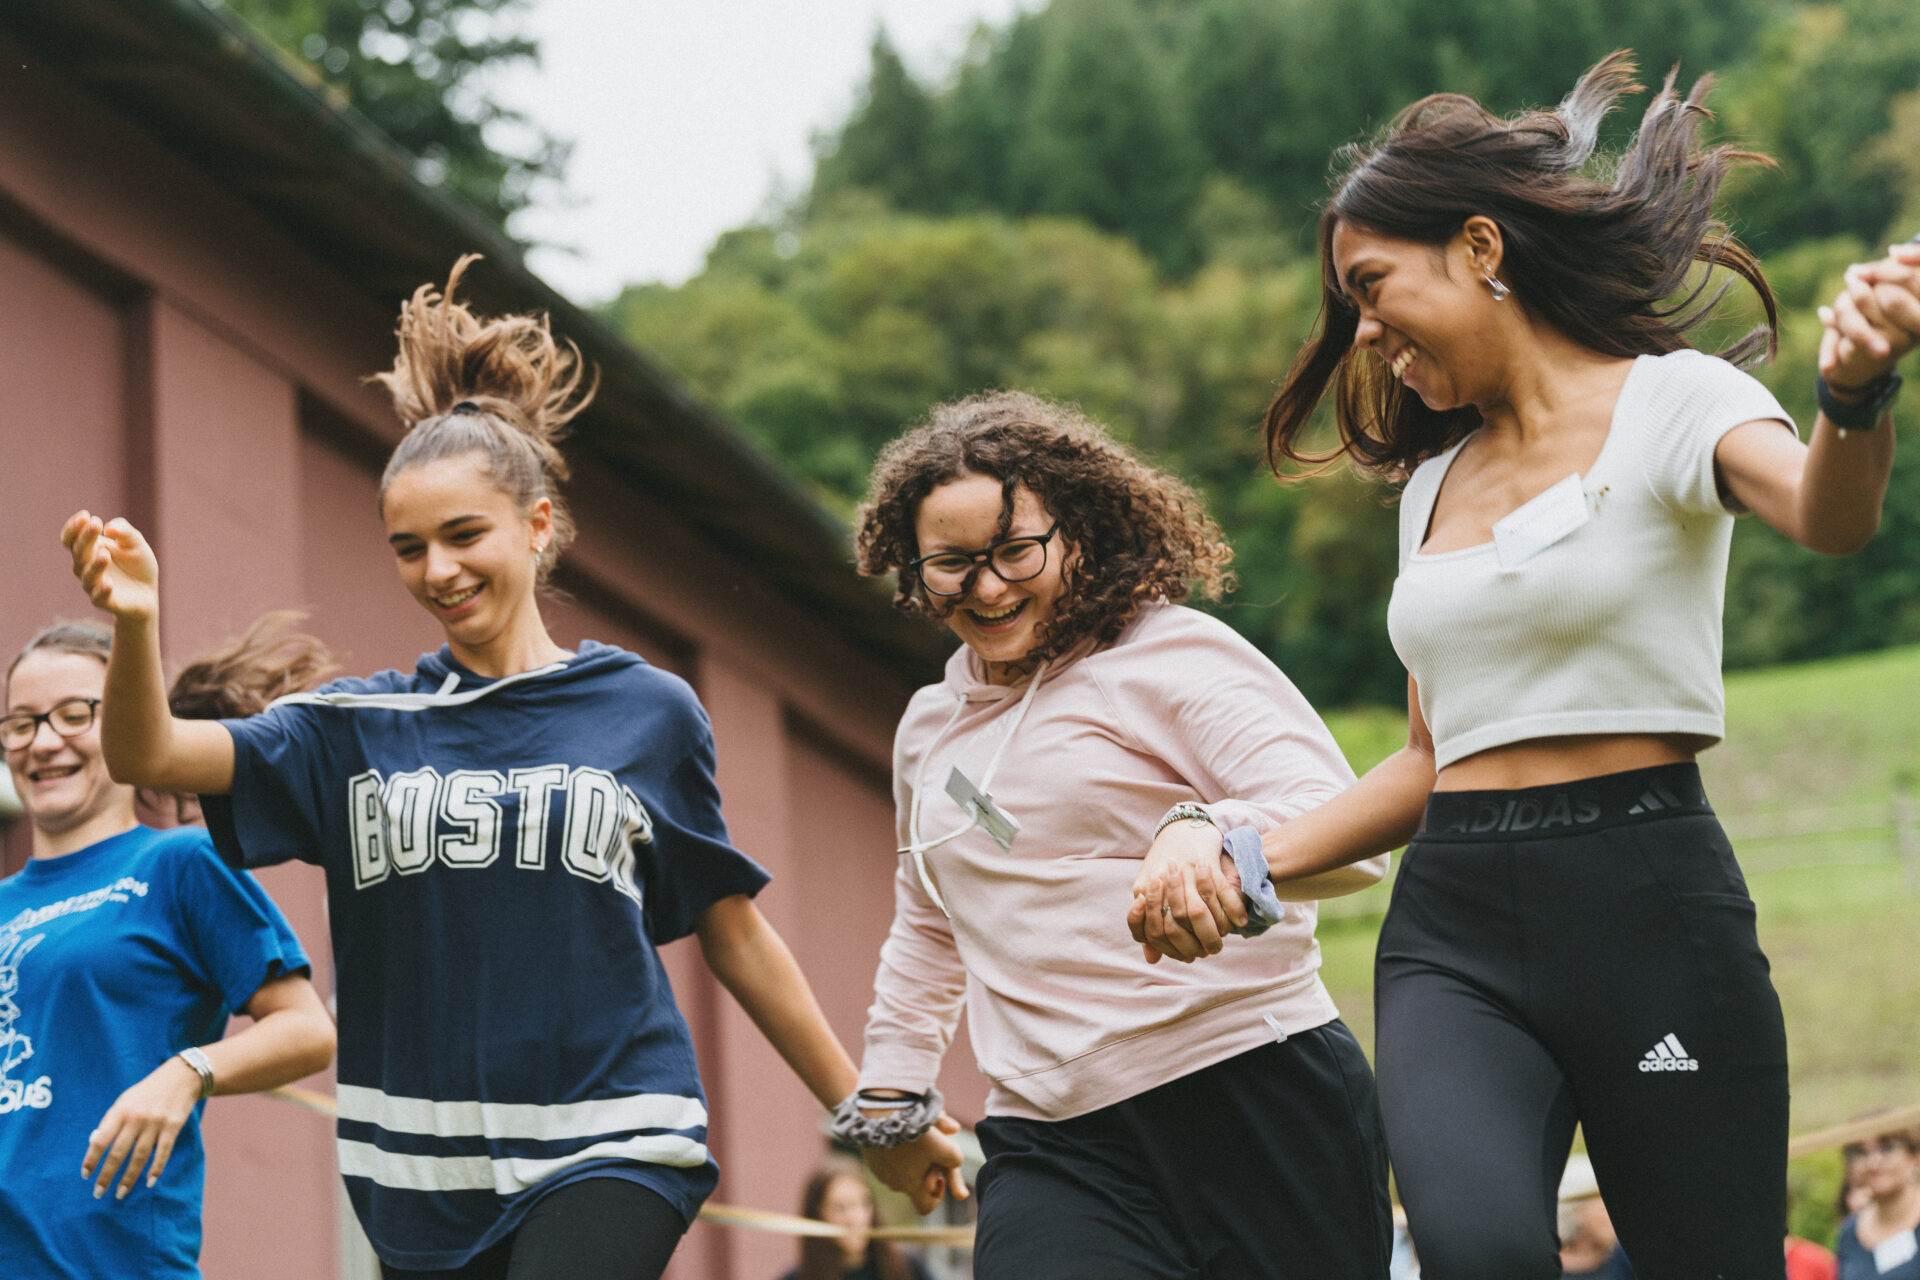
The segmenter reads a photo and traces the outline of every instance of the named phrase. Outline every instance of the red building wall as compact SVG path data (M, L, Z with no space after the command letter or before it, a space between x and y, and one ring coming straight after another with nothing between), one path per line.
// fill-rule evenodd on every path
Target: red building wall
M0 541L0 655L8 657L46 621L87 613L55 535L75 507L131 515L155 541L166 577L163 641L175 663L232 635L268 608L301 607L354 672L407 663L439 641L437 626L401 590L376 517L377 469L394 429L384 405L359 379L389 360L394 304L358 293L223 187L0 37L0 60L20 68L0 79ZM572 492L582 534L563 571L572 595L547 609L557 639L568 646L585 636L627 646L694 681L714 720L726 812L737 842L777 876L760 903L809 972L835 1029L856 1053L876 955L890 913L893 837L887 766L892 725L910 690L836 635L832 621L776 595L738 562L696 537L676 512L585 459ZM278 1101L238 1097L210 1106L205 1271L210 1280L321 1279L342 1275L330 1124ZM668 968L696 1036L712 1105L721 1200L789 1211L823 1146L817 1106L706 973L692 942L668 948ZM762 1280L792 1262L791 1242L696 1226L669 1273L680 1280ZM313 953L323 995L331 988L322 877L298 865L261 875ZM985 1092L962 1042L942 1083L957 1114L976 1119ZM4 842L9 871L27 848L17 822Z

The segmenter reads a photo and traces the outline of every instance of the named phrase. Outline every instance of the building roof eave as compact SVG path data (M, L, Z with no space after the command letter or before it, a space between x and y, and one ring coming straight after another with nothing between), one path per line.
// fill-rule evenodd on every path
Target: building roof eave
M0 8L0 25L175 152L199 165L326 265L389 309L424 281L442 278L457 255L478 250L489 259L468 285L475 302L493 311L545 311L601 373L601 393L575 426L575 449L593 456L623 481L670 508L745 572L818 617L887 670L913 684L935 678L948 645L939 632L892 609L884 586L855 576L848 532L800 483L740 431L598 318L561 295L527 268L520 247L472 207L415 177L412 159L305 69L204 0L10 0Z

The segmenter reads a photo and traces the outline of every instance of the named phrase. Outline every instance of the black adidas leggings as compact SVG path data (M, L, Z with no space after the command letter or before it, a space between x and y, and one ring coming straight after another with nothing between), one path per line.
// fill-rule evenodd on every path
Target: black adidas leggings
M1693 765L1673 765L1521 791L1435 793L1402 865L1379 941L1376 973L1377 1073L1392 1162L1425 1280L1526 1280L1559 1276L1554 1196L1576 1122L1582 1125L1603 1198L1639 1280L1775 1280L1782 1278L1788 1088L1784 1022L1755 933L1754 905Z

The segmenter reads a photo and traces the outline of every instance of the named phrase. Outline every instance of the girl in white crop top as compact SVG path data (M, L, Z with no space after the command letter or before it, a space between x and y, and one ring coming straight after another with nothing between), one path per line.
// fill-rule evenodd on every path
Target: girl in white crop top
M1718 295L1671 310L1697 261L1725 268L1760 295L1769 323L1725 355L1735 361L1773 347L1775 306L1757 263L1710 213L1718 183L1743 154L1697 145L1698 100L1663 87L1609 179L1587 174L1601 118L1634 85L1623 53L1591 69L1560 108L1503 120L1455 94L1413 104L1340 177L1320 222L1323 320L1267 412L1270 457L1320 463L1343 458L1386 479L1407 478L1390 634L1409 672L1409 744L1328 804L1265 835L1273 881L1318 873L1412 840L1380 943L1378 1072L1399 1187L1428 1277L1555 1276L1550 1187L1579 1120L1626 1250L1642 1276L1778 1275L1786 1109L1784 1037L1737 870L1691 773L1693 754L1721 737L1721 608L1732 515L1748 510L1801 545L1835 555L1859 549L1876 529L1894 447L1886 413L1898 360L1920 342L1920 245L1855 269L1822 320L1822 412L1804 444L1772 395L1728 360L1690 350L1683 335ZM1722 1206L1672 1151L1692 1138L1721 1156L1759 1132L1747 1205ZM1203 903L1157 884L1129 917L1137 939L1173 957L1191 953L1182 926ZM1309 417L1331 388L1341 446L1316 458L1306 446Z

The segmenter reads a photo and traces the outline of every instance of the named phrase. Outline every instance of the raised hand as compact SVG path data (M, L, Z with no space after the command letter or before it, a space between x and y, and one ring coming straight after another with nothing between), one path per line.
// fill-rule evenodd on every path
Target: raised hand
M1887 258L1850 267L1842 290L1831 306L1818 309L1824 329L1819 356L1819 371L1830 387L1840 389L1861 388L1892 369L1904 355L1920 345L1920 241L1891 246Z
M198 1074L178 1058L169 1058L142 1080L127 1089L115 1100L91 1135L83 1163L81 1176L95 1180L94 1197L100 1199L117 1180L115 1199L124 1199L146 1168L146 1186L154 1187L167 1164L179 1134L201 1095L202 1083Z
M61 541L73 558L73 570L94 605L122 620L151 619L158 611L158 564L152 549L140 532L122 517L106 522L82 509L69 518L61 531Z

